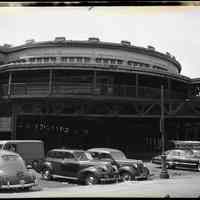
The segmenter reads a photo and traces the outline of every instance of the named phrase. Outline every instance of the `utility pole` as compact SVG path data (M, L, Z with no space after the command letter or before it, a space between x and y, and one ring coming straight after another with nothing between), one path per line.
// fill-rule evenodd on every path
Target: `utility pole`
M164 88L162 84L161 87L161 109L160 126L161 138L162 150L161 161L162 167L160 175L160 178L166 179L169 178L169 175L166 168L166 163L165 146L165 135L164 118Z

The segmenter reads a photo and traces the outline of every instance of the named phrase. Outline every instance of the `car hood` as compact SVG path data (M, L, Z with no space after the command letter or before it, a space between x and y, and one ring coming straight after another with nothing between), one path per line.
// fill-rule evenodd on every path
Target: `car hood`
M190 157L188 156L184 157L181 158L181 159L195 161L199 161L200 159L199 157L193 156ZM152 158L152 160L156 159L161 160L161 155L157 156L156 156ZM167 161L168 160L172 159L174 158L170 156L166 156Z
M131 164L129 165L136 164L138 163L138 160L134 159L118 159L120 160L115 160L116 162L122 165L126 165Z
M85 164L91 166L107 165L110 165L112 163L108 161L93 160L88 160L90 161L79 161L83 164Z

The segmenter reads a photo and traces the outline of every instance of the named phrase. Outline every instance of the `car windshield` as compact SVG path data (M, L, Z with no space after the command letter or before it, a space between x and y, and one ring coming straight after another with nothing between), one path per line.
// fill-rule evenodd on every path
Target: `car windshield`
M90 153L81 151L77 151L75 152L74 153L74 154L76 158L77 159L81 161L86 161L94 159L93 158Z
M24 169L26 168L25 164L23 160L20 156L16 155L6 154L1 156L0 168L3 169L10 170L8 169L16 170L20 169Z
M113 159L118 160L122 160L127 159L124 153L120 151L113 151L110 153Z

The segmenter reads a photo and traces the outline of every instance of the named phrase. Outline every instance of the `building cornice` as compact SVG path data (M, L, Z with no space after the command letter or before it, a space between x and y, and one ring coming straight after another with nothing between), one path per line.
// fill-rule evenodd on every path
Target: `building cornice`
M157 51L150 48L138 47L138 46L116 43L107 42L93 41L88 40L86 41L79 41L66 40L62 41L52 41L38 42L34 42L14 47L4 48L5 49L1 51L5 53L10 53L23 50L32 48L51 47L82 47L101 48L105 48L110 49L121 50L130 52L139 53L163 59L174 64L177 68L179 73L181 72L181 66L179 62L174 58L166 54Z

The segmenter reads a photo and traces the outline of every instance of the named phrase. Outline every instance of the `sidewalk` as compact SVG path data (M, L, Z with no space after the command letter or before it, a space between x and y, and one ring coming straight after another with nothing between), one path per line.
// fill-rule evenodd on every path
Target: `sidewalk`
M152 197L161 198L166 197L175 198L179 197L180 198L195 198L200 197L200 187L199 189L200 181L200 175L196 176L188 176L186 175L182 177L173 177L169 179L157 179L142 181L135 181L125 182L114 184L95 185L89 186L61 187L63 188L44 188L40 191L25 192L19 193L0 193L0 198L38 198L67 197L71 198L72 197L132 197L141 197L141 198L145 197L154 198Z

